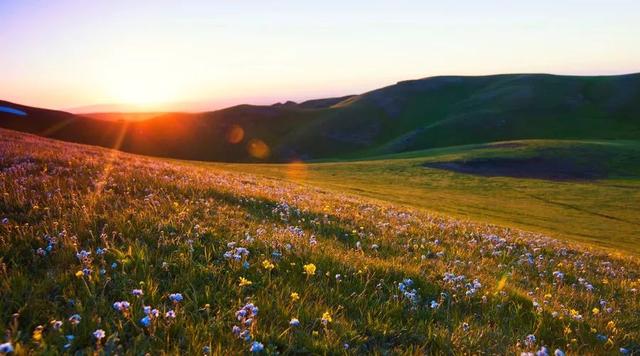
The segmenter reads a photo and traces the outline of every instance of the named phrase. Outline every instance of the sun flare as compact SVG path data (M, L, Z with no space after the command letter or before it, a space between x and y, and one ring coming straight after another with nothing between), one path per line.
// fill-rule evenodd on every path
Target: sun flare
M170 86L157 80L143 78L142 79L119 80L109 83L107 90L114 103L125 105L133 110L157 110L174 101L176 93Z

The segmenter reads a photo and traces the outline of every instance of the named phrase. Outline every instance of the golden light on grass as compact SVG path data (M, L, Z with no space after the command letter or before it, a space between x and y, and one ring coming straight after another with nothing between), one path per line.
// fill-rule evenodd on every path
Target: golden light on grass
M305 180L308 175L308 169L307 165L303 162L299 160L295 160L287 164L286 169L286 174L289 179L296 181Z
M270 149L268 145L263 141L259 139L251 139L248 144L247 147L248 152L252 157L260 159L264 159L270 156Z
M241 142L243 140L244 136L244 129L238 125L233 124L227 131L226 136L227 141L232 144L236 144Z

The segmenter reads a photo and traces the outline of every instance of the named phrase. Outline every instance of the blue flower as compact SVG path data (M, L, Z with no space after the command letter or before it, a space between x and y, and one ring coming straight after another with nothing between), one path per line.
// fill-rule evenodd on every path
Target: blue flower
M183 299L183 297L181 293L173 293L169 295L169 298L172 302L177 303L181 302Z
M289 323L290 326L295 327L299 326L300 325L300 321L296 318L292 318Z
M80 260L82 260L89 257L91 253L90 251L82 250L80 252L76 253L77 258Z
M75 325L79 324L82 318L81 317L79 314L75 314L68 318L69 322L73 325Z
M101 329L98 329L93 332L93 336L99 341L105 337L106 336L105 331Z
M6 354L10 353L14 351L14 349L11 343L9 342L4 343L0 344L0 353ZM3 219L3 224L4 223L6 224L4 221L7 219Z
M264 347L264 346L262 343L255 341L251 344L250 352L257 353L263 351Z
M149 316L145 316L140 320L140 324L145 327L149 327L151 324L151 318Z

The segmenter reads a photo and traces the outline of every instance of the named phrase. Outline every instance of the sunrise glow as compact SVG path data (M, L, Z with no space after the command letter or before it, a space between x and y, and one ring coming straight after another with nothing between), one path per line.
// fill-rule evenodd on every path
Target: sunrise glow
M361 93L405 79L447 74L477 75L494 73L541 72L584 75L626 73L640 70L637 22L640 5L636 0L539 2L468 1L447 4L439 1L366 1L309 3L297 1L270 2L260 1L157 1L153 6L127 1L91 2L72 0L50 2L30 1L0 1L0 45L2 49L0 97L22 103L62 109L74 109L97 105L121 105L137 110L175 110L196 111L246 103L260 104Z

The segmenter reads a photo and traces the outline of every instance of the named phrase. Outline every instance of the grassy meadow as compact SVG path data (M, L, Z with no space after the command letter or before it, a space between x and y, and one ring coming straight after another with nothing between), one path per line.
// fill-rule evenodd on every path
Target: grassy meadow
M223 168L287 180L384 201L474 221L514 227L572 241L605 248L613 252L640 254L639 234L640 222L637 217L640 209L640 144L635 141L575 141L529 140L483 145L472 145L421 151L385 156L366 161L317 163L307 164L222 165ZM483 159L504 159L518 157L547 157L571 168L578 175L591 172L603 175L594 179L542 179L538 177L514 177L480 174L469 174L434 168L424 165L435 162L458 161L462 162ZM533 167L535 175L555 168Z
M8 131L0 131L0 328L6 332L0 350L24 354L145 354L243 354L247 353L380 354L509 354L527 352L578 354L634 353L640 351L640 298L640 264L633 258L517 230L444 217L407 204L411 191L395 200L376 196L376 184L362 187L314 186L237 171L234 166L173 162L44 139ZM398 161L396 182L404 181L403 173L412 168L404 161ZM366 163L353 175L365 174L380 161ZM301 172L315 178L321 169L313 165ZM462 191L446 204L462 201ZM246 168L264 172L263 167Z

